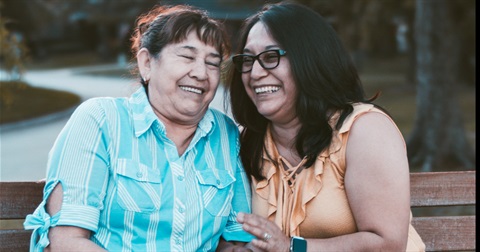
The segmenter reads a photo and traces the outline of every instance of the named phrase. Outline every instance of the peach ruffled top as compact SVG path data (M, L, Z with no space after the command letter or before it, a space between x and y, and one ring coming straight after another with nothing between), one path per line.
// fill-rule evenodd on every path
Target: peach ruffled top
M264 153L264 165L263 170L266 180L257 181L253 177L252 190L252 212L265 217L274 222L283 230L287 236L300 236L310 238L327 238L356 232L357 228L348 201L344 186L344 180L346 168L345 159L345 152L350 128L357 117L368 112L384 113L368 104L354 104L354 110L345 120L340 130L334 132L330 147L321 153L311 168L301 169L305 159L296 166L292 166L278 152L271 135L270 130L267 131L266 140L266 150L280 167L276 167ZM410 223L407 251L425 251L425 244ZM330 121L330 125L334 126L339 116L337 112Z

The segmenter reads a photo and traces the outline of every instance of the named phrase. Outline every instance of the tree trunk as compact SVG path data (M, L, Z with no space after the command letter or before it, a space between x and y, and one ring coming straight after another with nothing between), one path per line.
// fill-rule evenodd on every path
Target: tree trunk
M475 159L473 151L466 137L462 115L455 94L456 74L458 47L454 34L452 22L448 7L447 0L416 0L416 6L415 37L416 35L417 69L416 77L417 81L417 110L414 127L407 141L408 154L411 166L420 167L422 171L463 169L475 169Z

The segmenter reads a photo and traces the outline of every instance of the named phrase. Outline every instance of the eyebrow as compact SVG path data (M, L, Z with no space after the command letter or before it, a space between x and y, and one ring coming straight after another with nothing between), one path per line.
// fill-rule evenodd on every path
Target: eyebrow
M277 45L270 45L265 47L265 51L268 50L274 49L278 49L280 47ZM247 48L244 48L243 53L252 53L252 51Z
M192 52L193 53L197 54L198 53L198 49L196 47L185 45L186 46L182 46L178 49L186 49ZM208 56L209 56L217 58L221 58L220 54L216 53L209 53Z

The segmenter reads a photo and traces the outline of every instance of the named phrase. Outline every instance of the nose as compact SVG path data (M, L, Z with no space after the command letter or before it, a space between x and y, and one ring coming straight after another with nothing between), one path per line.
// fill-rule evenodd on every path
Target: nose
M267 75L268 73L268 71L261 66L258 60L255 60L253 64L252 69L250 73L251 78L258 79L263 77Z
M195 78L199 80L203 80L207 79L207 68L206 63L202 60L197 60L195 64L193 65L191 71L190 69L189 75L190 77Z

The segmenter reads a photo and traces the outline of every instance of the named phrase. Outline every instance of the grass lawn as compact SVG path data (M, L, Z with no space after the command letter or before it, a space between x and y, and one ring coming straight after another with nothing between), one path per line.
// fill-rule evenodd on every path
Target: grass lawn
M0 124L11 123L42 116L67 109L79 104L81 98L75 94L67 92L34 87L22 82L15 81L11 82L0 81Z

